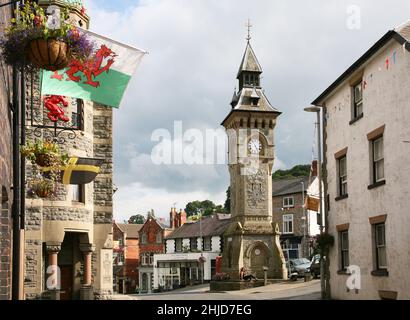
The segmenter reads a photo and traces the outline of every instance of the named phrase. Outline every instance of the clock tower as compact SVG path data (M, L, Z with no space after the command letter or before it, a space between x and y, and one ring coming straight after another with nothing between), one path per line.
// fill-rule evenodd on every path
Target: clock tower
M246 49L237 76L239 83L239 90L234 92L231 104L231 111L222 123L227 132L229 144L230 193L232 222L224 234L224 246L222 266L222 271L229 274L231 279L238 279L241 268L245 268L245 273L255 274L258 279L263 279L266 270L269 279L282 279L287 277L285 261L279 240L279 231L277 223L273 221L272 210L272 172L274 161L274 130L278 116L282 114L269 102L261 85L260 77L262 73L262 69L251 46L248 35Z

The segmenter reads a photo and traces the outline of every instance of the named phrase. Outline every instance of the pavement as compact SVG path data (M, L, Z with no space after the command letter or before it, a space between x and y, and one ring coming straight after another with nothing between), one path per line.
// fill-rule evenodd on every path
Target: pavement
M163 293L151 294L139 294L123 295L117 294L113 296L114 300L195 300L321 300L320 289L320 280L313 280L305 283L302 279L295 282L288 282L278 283L262 287L254 288L238 291L214 292L209 292L209 284L187 287Z

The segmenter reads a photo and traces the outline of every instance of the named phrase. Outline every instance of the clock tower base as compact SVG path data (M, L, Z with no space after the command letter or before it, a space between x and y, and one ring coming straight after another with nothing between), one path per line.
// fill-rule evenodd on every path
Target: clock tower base
M287 279L287 272L285 260L281 247L279 238L280 234L277 226L269 220L269 217L261 216L248 216L235 219L229 226L224 235L224 248L222 264L222 271L230 276L230 280L240 280L241 269L244 268L244 275L252 275L259 280L264 279L266 270L268 279Z

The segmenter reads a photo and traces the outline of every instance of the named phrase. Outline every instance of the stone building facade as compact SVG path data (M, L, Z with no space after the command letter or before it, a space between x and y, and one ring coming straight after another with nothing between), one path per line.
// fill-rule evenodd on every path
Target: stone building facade
M356 300L373 299L410 299L410 280L408 274L410 259L408 248L410 241L410 191L409 187L410 173L410 110L408 104L410 93L408 89L410 82L410 24L409 22L387 33L324 92L312 104L322 106L325 113L324 143L325 165L327 175L329 231L335 238L335 243L330 252L330 279L332 298ZM355 271L356 286L351 280L350 272Z
M280 238L282 249L284 253L285 259L310 258L309 250L307 248L309 234L308 225L308 215L304 208L304 203L309 185L309 177L300 177L291 179L273 180L273 194L272 200L273 206L273 215L274 221L278 221L281 234Z
M222 271L229 274L231 279L239 279L239 271L243 267L260 278L264 278L264 269L268 269L267 274L270 279L281 279L287 276L284 258L280 245L277 223L272 216L272 171L274 160L274 129L280 112L270 104L260 83L260 77L262 69L250 44L249 40L237 76L239 84L239 91L235 92L231 104L232 109L222 124L227 130L229 145L230 196L232 220L224 235L224 252L222 264Z
M11 190L12 180L12 116L10 106L12 95L12 69L3 62L5 61L0 61L0 73L5 76L0 76L0 126L1 130L0 139L0 179L1 197L0 230L0 300L7 300L11 298L11 271L12 237L12 225L11 208L13 195ZM0 38L11 18L12 6L0 7ZM5 0L0 0L0 4L9 2Z
M113 279L112 270L112 202L113 188L112 177L113 171L112 138L112 109L92 102L73 99L69 99L70 103L65 113L79 128L73 133L69 131L61 131L57 140L61 148L71 156L103 159L101 170L94 182L86 185L59 185L53 198L43 200L35 197L27 189L26 200L25 272L24 281L25 295L27 299L39 299L47 297L49 292L50 266L58 266L61 273L61 299L105 299L112 294ZM27 81L27 111L34 103L35 117L44 117L42 99L38 84L38 78L28 76ZM27 114L27 140L50 138L50 130L31 127L32 114ZM77 25L88 26L89 17L81 12L81 1L77 1L71 17ZM39 1L46 6L52 4L63 5L66 1ZM27 180L31 179L33 174L31 165L27 165ZM33 84L33 95L31 95L31 84Z

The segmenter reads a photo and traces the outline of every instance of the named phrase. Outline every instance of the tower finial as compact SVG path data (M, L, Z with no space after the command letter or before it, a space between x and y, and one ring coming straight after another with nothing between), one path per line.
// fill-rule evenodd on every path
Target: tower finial
M245 25L247 28L247 35L246 40L249 42L251 38L250 31L251 31L251 27L253 27L250 22L250 21L249 17L248 20L246 24Z

